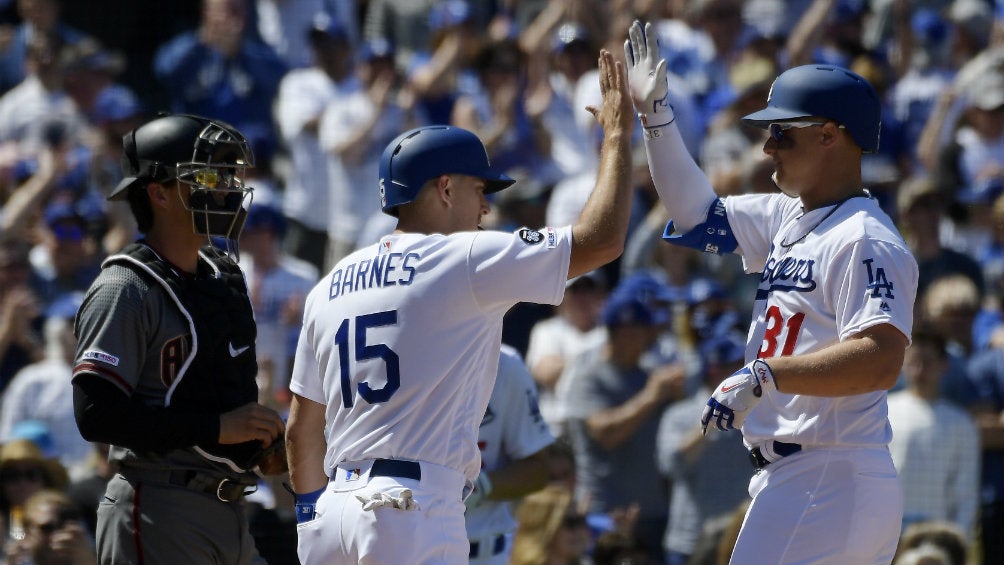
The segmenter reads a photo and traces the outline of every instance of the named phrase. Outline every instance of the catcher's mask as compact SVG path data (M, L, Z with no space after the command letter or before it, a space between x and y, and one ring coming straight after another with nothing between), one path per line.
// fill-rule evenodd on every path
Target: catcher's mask
M123 139L123 168L126 176L109 196L109 200L124 199L133 187L145 187L149 181L163 182L176 179L180 185L189 187L187 198L179 191L184 206L192 215L194 233L226 239L227 252L237 254L236 243L241 232L253 197L253 189L245 184L247 170L254 166L253 153L245 137L232 126L219 121L192 115L167 115L155 119L126 134Z

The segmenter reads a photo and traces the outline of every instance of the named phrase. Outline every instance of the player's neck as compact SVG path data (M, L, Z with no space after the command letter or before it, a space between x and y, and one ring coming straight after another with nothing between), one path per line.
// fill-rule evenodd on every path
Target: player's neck
M859 197L867 197L868 194L859 183L855 185L847 185L839 190L819 193L804 194L800 196L803 209L806 212L821 208L840 204L852 198Z
M205 240L192 237L177 237L177 233L172 236L156 230L151 230L145 239L147 244L156 251L158 255L173 266L190 274L197 273L198 252Z

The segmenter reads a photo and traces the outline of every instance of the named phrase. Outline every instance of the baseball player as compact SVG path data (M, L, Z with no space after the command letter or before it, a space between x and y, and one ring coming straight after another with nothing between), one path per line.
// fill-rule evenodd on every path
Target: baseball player
M550 479L546 448L555 441L538 407L536 385L527 366L516 349L503 343L495 382L486 411L479 428L478 439L482 465L472 493L465 501L467 534L470 544L470 564L507 565L511 554L512 540L517 524L511 510L509 501L545 487Z
M478 427L486 411L498 365L503 314L519 301L556 304L561 300L566 280L608 263L623 251L631 202L629 141L634 119L623 66L604 50L598 63L602 105L590 109L605 133L596 187L575 226L518 229L514 234L477 229L490 209L485 195L509 187L514 181L491 167L483 143L470 131L438 124L407 131L391 142L381 156L379 183L383 211L398 218L395 232L342 258L308 295L291 383L294 395L286 435L292 486L297 494L298 554L302 564L467 565L470 547L465 533L463 497L470 492L481 468L477 441Z
M80 432L89 441L111 444L109 458L121 466L109 483L97 513L97 553L102 564L245 564L262 562L249 532L243 497L256 486L259 473L274 474L284 472L283 421L274 411L257 404L255 325L243 275L233 258L207 243L212 236L237 240L245 218L244 203L252 191L242 181L254 158L244 137L229 125L193 115L165 115L140 126L123 137L124 178L108 198L127 201L144 238L106 259L102 270L86 294L74 324L78 342L72 377L75 416Z
M885 394L896 382L910 337L919 268L892 222L861 184L861 155L878 149L881 104L873 88L861 77L845 69L827 65L805 65L786 70L773 83L766 107L743 120L768 131L762 150L775 164L774 181L783 193L743 195L720 199L684 148L667 97L666 68L648 24L633 23L625 46L633 99L643 125L650 170L661 200L672 216L663 237L670 242L714 253L738 252L748 272L761 272L743 368L719 384L704 410L702 426L722 430L741 429L756 470L748 489L753 498L732 555L731 564L888 564L895 553L902 514L902 494L888 448L891 434Z

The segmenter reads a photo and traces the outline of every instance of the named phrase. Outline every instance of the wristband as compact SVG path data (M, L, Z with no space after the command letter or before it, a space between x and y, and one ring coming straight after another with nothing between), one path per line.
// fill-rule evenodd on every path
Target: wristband
M315 516L315 510L316 502L319 498L321 494L325 491L326 487L323 487L317 490L308 493L300 494L294 493L295 499L295 511L297 524L312 520Z

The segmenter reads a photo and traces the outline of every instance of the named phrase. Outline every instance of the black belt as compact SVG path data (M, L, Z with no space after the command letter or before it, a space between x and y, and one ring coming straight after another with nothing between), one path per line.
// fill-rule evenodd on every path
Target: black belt
M506 536L503 534L498 534L492 542L491 555L497 555L503 552L506 546ZM469 559L474 559L478 557L480 552L480 542L474 541L470 541L469 545L470 545Z
M255 484L242 483L232 478L216 476L193 470L173 470L168 473L167 482L172 485L179 486L205 493L215 495L217 499L223 502L235 502L258 489Z
M777 441L772 441L773 452L783 458L798 452L802 450L802 445L794 443L788 443ZM771 463L762 453L759 447L755 447L749 451L750 460L756 470L760 470Z
M370 476L381 476L421 480L421 466L418 462L413 461L386 459L375 459L370 470Z

